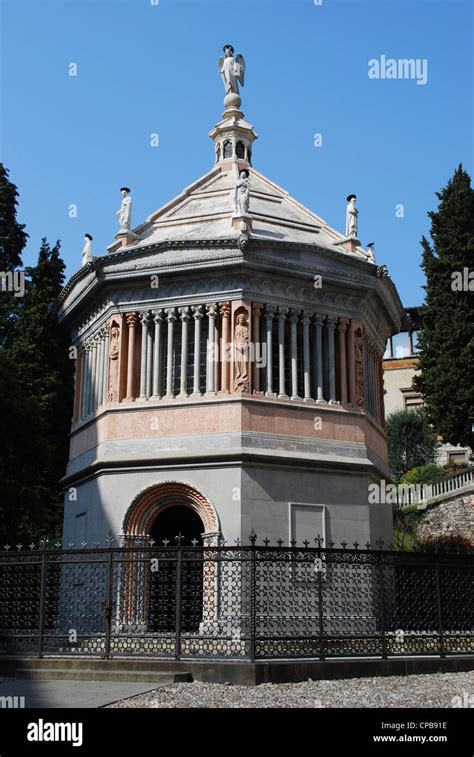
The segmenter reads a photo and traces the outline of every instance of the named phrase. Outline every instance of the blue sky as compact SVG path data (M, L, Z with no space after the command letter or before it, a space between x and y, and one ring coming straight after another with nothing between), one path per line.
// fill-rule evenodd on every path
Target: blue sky
M31 237L23 258L26 265L35 262L41 236L61 240L68 276L79 268L84 232L94 235L94 254L103 254L117 231L116 211L120 204L120 185L133 188L134 226L214 165L213 145L207 134L223 113L223 87L216 67L223 43L231 43L246 59L247 68L242 110L259 135L253 151L253 166L335 227L343 231L346 194L354 191L358 197L361 242L376 241L377 263L386 263L406 307L422 302L419 239L428 229L427 211L436 207L435 192L442 188L460 162L472 174L472 7L469 2L324 0L255 0L247 2L159 0L94 0L48 1L2 0L2 117L1 156L20 192L19 216ZM428 83L419 86L414 79L369 79L368 60L381 57L427 59ZM159 148L150 146L150 134L159 133ZM314 133L322 134L322 147L314 147ZM77 64L77 77L69 76L69 63ZM69 205L77 205L77 218L69 218ZM396 205L403 205L404 218L396 217Z

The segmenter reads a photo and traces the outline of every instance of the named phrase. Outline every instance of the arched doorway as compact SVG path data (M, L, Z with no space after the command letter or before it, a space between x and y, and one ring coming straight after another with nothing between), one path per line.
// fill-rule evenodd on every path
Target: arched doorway
M161 545L166 541L172 546L176 545L179 539L181 544L188 545L196 543L202 546L203 540L202 536L205 530L204 525L201 518L196 511L187 505L180 505L179 504L159 510L149 530L149 535L157 544Z
M156 544L174 547L182 546L179 570L181 592L180 601L181 631L186 632L197 631L202 620L203 608L203 573L202 550L204 527L202 520L195 510L186 505L178 504L159 510L151 526L149 534ZM149 600L149 631L173 631L176 626L176 617L178 566L176 550L159 549L158 570L151 573Z
M155 563L146 559L144 574L130 566L124 579L125 616L129 618L143 618L149 631L168 634L175 632L177 615L177 586L180 587L180 614L182 631L197 632L203 620L213 620L216 610L216 568L212 561L203 562L203 545L218 545L220 530L216 510L210 501L198 490L182 482L169 481L150 486L134 499L124 519L123 528L124 543L130 547L143 542L143 537L154 542Z

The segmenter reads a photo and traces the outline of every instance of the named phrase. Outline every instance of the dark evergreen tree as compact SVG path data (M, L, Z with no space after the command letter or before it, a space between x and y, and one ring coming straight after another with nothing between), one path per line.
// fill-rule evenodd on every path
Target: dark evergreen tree
M474 447L474 435L472 431L474 418L474 194L468 174L459 166L445 188L437 196L440 201L437 211L430 213L432 246L424 236L422 242L423 251L422 268L426 277L426 297L422 312L422 328L419 335L420 372L414 380L414 387L423 394L428 419L436 431L446 442Z
M22 265L22 252L27 240L28 236L24 230L25 226L18 223L16 216L17 212L18 194L16 186L9 179L9 172L0 162L0 273L12 273L19 270ZM17 314L22 304L21 298L15 296L13 292L7 290L0 280L0 345L7 345L11 339Z
M51 536L59 534L62 517L62 497L59 481L65 472L68 455L70 422L72 413L74 363L69 354L69 336L64 327L58 322L54 304L63 286L65 265L60 256L60 245L58 241L52 249L44 238L40 250L37 265L26 269L28 280L24 303L16 324L15 333L9 352L18 367L23 383L28 387L29 395L37 403L44 430L43 446L47 452L47 463L38 482L42 495L41 508Z
M436 439L428 424L423 410L411 411L402 410L391 414L387 419L387 437L389 456L389 463L394 480L398 482L403 475L416 466L422 466L434 462L437 445Z
M3 348L0 348L0 544L9 543L15 545L20 542L24 545L39 535L47 534L49 525L40 506L45 496L41 484L47 464L48 450L44 442L44 425L36 402L21 380L18 368Z

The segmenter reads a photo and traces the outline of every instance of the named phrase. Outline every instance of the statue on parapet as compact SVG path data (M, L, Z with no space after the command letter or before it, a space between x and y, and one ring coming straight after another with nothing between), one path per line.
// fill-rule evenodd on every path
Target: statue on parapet
M82 268L88 263L92 262L93 258L92 243L93 238L90 234L86 233L84 236L85 243L82 252Z
M132 199L130 195L130 188L126 187L122 187L120 190L122 195L122 200L120 209L116 213L118 216L119 225L121 231L129 231L131 228L131 221Z
M346 210L346 237L351 238L357 238L358 234L358 211L355 206L356 196L355 194L350 194L347 198L348 204Z

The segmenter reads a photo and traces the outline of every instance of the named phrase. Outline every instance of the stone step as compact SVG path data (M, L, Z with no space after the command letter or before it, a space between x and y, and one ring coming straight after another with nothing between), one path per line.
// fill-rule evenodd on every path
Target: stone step
M187 672L179 672L147 671L133 669L125 670L108 670L85 667L81 668L60 667L48 668L44 667L40 668L27 667L16 669L16 678L32 680L62 680L95 681L146 683L153 683L161 685L183 682L189 682L193 680L192 675Z

